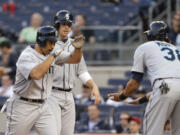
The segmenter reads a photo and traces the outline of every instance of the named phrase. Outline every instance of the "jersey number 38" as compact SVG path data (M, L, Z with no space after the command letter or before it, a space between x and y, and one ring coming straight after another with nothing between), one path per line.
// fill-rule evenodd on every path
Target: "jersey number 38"
M177 50L170 49L172 48L165 47L160 50L162 51L166 51L167 53L167 55L163 57L167 60L172 61L176 60L176 58L180 61L180 51L176 49ZM176 56L177 56L178 57L176 57Z

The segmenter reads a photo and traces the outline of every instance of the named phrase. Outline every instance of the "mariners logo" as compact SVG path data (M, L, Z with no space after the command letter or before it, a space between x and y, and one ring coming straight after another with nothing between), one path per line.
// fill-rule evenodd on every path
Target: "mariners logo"
M66 20L69 20L69 14L66 14L65 16Z

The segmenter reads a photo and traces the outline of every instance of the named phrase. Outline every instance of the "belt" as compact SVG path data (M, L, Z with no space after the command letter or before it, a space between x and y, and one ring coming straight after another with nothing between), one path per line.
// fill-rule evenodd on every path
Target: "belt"
M45 100L41 99L30 99L22 97L21 97L18 99L25 101L36 103L44 103Z
M156 81L162 80L165 79L180 79L180 78L176 77L167 77L163 78L158 78L154 80L152 84L152 89L154 86Z
M57 87L54 87L53 85L52 89L62 91L70 92L72 89L65 89Z

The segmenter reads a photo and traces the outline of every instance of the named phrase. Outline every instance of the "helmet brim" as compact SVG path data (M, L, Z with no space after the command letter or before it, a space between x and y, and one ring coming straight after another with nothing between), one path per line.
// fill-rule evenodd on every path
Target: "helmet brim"
M54 22L56 23L54 24L63 23L67 23L65 22L69 23L72 23L72 20L58 20Z
M57 37L51 36L47 37L43 36L45 37L40 37L38 38L42 41L55 41L55 42L59 40Z

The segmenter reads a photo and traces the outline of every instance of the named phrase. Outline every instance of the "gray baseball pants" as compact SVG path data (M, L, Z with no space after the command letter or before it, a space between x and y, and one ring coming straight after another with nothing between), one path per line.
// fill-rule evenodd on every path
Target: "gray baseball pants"
M180 115L179 117L180 111L180 79L166 79L162 80L156 81L154 86L153 91L147 106L146 109L144 117L143 126L143 130L144 134L142 135L164 135L164 127L165 123L169 118L171 121L171 129L172 135L180 135ZM168 85L169 89L170 90L166 93L163 93L162 95L162 89L159 88L161 85L163 81Z
M75 123L75 105L73 95L71 92L60 91L56 90L52 90L52 92L50 98L49 97L48 102L50 105L56 118L57 125L57 129L58 135L73 135Z
M12 98L7 105L7 117L8 119L7 124L6 135L27 135L32 127L34 127L39 134L40 135L57 135L56 123L55 118L47 102L43 103L44 104L38 103L34 103L26 101L21 100L18 98Z

